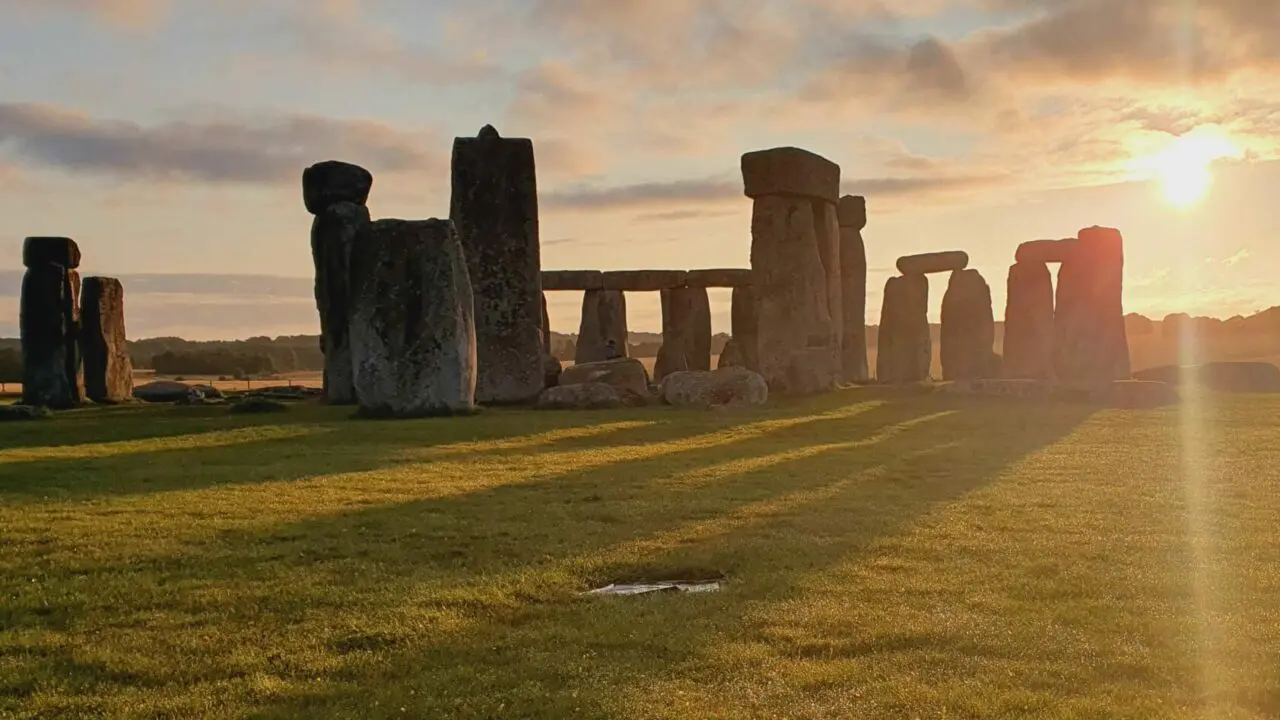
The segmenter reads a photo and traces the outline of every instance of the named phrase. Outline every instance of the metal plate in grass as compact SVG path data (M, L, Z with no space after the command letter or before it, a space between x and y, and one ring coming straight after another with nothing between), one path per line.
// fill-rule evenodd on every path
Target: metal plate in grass
M584 595L617 595L626 596L656 593L673 593L677 592L694 593L717 592L722 588L722 580L710 580L708 581L668 581L648 583L616 583L582 593Z

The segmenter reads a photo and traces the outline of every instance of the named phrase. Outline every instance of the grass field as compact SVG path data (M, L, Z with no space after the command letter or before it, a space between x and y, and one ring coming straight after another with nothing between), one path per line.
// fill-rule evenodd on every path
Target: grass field
M655 408L609 413L488 411L472 419L354 422L346 410L306 404L282 416L235 417L216 407L128 407L75 410L48 422L7 425L0 442L0 717L840 718L1264 718L1280 716L1280 397L1191 397L1181 409L1123 411L894 394L863 389L756 410L701 413ZM611 581L721 575L728 583L718 594L583 599L577 593Z

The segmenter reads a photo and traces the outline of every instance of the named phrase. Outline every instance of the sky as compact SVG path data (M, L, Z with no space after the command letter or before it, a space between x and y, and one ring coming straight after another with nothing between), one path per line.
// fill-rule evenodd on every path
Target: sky
M998 317L1003 311L1007 270L1020 241L1071 236L1091 224L1119 227L1126 237L1126 310L1158 317L1174 312L1225 317L1280 305L1280 245L1280 3L1256 0L248 0L0 0L0 237L0 335L16 335L21 238L39 234L71 235L84 250L83 272L124 278L129 334L209 339L317 332L307 214L301 203L300 171L317 160L340 159L366 166L376 176L369 205L374 217L447 217L451 141L492 122L504 136L532 137L537 158L543 267L598 269L748 267L751 203L743 194L738 160L743 152L787 145L813 150L842 166L842 191L867 196L868 323L878 322L881 290L898 256L925 251L964 249L992 286ZM631 329L660 330L657 295L633 294L627 298ZM576 333L580 296L550 295L553 330ZM712 296L716 331L728 331L728 293ZM933 278L931 298L935 322L946 277Z

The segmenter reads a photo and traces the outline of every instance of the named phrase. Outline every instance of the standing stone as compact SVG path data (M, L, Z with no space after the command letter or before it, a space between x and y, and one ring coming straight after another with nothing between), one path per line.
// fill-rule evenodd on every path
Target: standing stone
M453 145L451 217L463 246L474 293L477 349L479 368L476 393L477 402L504 404L534 401L543 389L546 344L544 340L538 209L533 142L524 138L502 138L492 126L485 126L475 138L456 138Z
M865 198L858 196L843 196L839 205L840 231L840 253L843 313L842 362L843 379L846 383L864 382L869 379L865 318L866 312L867 266L865 247L862 233L867 221Z
M679 288L661 291L663 326L663 343L655 363L654 381L658 382L671 373L681 371L709 371L711 358L711 318L709 298L706 288Z
M1059 272L1054 327L1054 364L1058 380L1097 383L1126 379L1132 375L1123 312L1123 239L1119 231L1111 228L1092 227L1080 231L1077 245L1063 262Z
M943 380L970 380L994 377L999 369L994 351L995 329L991 292L988 284L977 270L968 269L952 272L942 304L940 346Z
M758 372L759 364L758 308L753 288L749 286L733 287L731 298L731 335L741 354L742 366Z
M60 409L73 407L81 403L84 397L83 376L79 345L79 277L75 269L80 264L80 250L72 239L60 237L29 237L23 243L23 257L27 270L23 278L20 300L20 329L23 371L23 404Z
M373 417L415 417L473 412L477 362L472 292L462 248L450 221L432 219L423 221L381 220L371 223L354 246L351 261L352 300L350 338L356 394L361 414Z
M81 333L86 394L93 402L113 404L128 401L132 395L132 367L126 339L123 288L119 279L103 277L88 277L83 282L82 327Z
M323 385L326 400L331 404L347 405L356 403L349 335L351 305L350 268L351 257L355 243L370 222L369 210L364 206L342 200L322 210L312 221L312 248L316 271L315 294L321 321L321 346L325 357Z
M1011 266L1008 277L1003 353L1002 374L1005 378L1045 380L1053 378L1054 291L1050 269L1043 262L1018 262Z
M575 364L597 362L627 356L627 340L628 334L625 297L623 291L605 290L588 290L584 294L579 334L575 351Z
M842 299L841 294L840 231L836 206L839 188L839 167L818 155L794 148L782 148L744 154L742 162L745 195L754 199L751 259L759 322L759 367L772 392L800 395L834 390L841 376Z
M726 342L718 358L717 365L717 369L724 369L734 367L745 367L745 360L742 347L737 338L730 337Z
M541 298L542 336L544 355L549 356L552 354L552 332L549 317L547 300L545 293L540 293Z
M885 287L878 341L877 362L877 380L883 383L905 383L929 380L932 357L932 344L928 319L928 279L923 275L908 275L889 278Z
M369 225L370 217L366 204L374 178L366 169L349 163L331 160L315 164L304 170L302 178L304 205L315 217L310 234L315 273L315 294L321 329L321 349L325 357L323 384L325 399L331 404L352 404L356 402L349 336L351 304L350 265L354 244Z

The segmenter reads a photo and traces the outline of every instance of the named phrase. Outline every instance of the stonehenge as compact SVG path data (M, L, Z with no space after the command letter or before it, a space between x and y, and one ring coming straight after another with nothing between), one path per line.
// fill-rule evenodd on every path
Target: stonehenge
M77 406L84 401L84 378L79 339L79 309L80 279L77 271L81 258L79 247L72 239L61 237L29 237L24 240L22 253L25 268L20 294L20 334L22 350L23 405L63 409Z
M485 126L475 138L456 138L453 144L451 217L467 262L474 299L478 373L475 401L490 404L521 403L535 399L544 388L545 349L535 162L532 141L522 138L502 138L492 126Z
M127 345L124 317L124 289L119 279L104 277L88 277L83 281L82 302L82 328L81 337L86 395L93 403L114 404L129 401L133 391L132 364Z
M1130 379L1131 371L1123 308L1123 237L1117 229L1091 226L1080 231L1076 238L1030 241L1020 245L1009 273L1003 376L1018 379L1039 379L1098 384ZM1051 262L1059 265L1056 293L1048 266Z
M655 362L654 377L656 383L675 371L710 371L712 333L709 297L706 288L676 288L661 291L663 342Z
M990 287L977 270L965 269L952 272L942 304L940 345L941 365L943 380L975 380L995 377L999 372L999 358L994 354L995 326Z
M358 237L371 222L366 204L373 182L372 174L364 168L345 162L331 160L318 163L305 169L302 177L304 205L314 217L311 233L311 246L315 271L315 295L320 322L321 346L325 359L323 378L324 396L329 403L342 405L356 402L349 334L351 306L350 265L353 249Z
M785 147L746 153L740 158L745 195L753 201L751 260L758 338L758 365L772 392L801 396L835 389L842 375L842 272L840 260L840 228L838 214L840 167L821 156L798 148Z
M879 332L876 378L880 383L911 383L929 379L932 356L932 344L927 313L928 309L928 279L919 273L888 278L884 291Z
M589 290L584 293L580 326L574 362L578 364L602 361L627 356L627 322L625 296L621 290Z
M463 249L451 221L434 219L419 221L389 219L372 222L360 233L351 256L351 301L350 342L354 384L360 414L369 417L419 417L473 412L477 375L477 356L473 295Z

